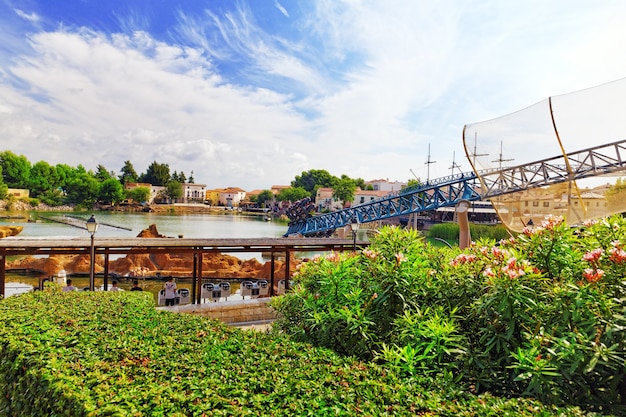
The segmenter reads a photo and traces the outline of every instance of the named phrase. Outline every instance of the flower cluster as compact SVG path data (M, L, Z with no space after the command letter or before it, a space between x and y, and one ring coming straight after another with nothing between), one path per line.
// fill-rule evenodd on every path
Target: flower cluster
M467 254L464 253L457 255L454 259L450 261L450 265L454 267L458 266L462 264L472 263L473 262L477 259L476 255L472 254Z
M619 241L613 241L612 243L611 241L612 248L608 250L609 254L609 259L613 262L617 264L619 264L626 263L626 252L622 249L620 244Z
M583 260L593 264L597 264L600 260L603 254L604 254L604 250L601 248L597 248L593 250L586 252L584 256L583 255Z
M368 249L363 249L361 253L367 258L371 260L374 260L378 258L379 254L378 252Z
M407 261L407 257L402 253L396 253L395 255L396 265L400 265L400 263L405 262Z
M541 224L541 227L548 230L553 230L558 226L564 222L564 216L559 216L549 215L544 218L544 219Z
M586 268L583 272L583 277L589 282L596 282L600 280L604 275L605 274L603 270L602 269Z

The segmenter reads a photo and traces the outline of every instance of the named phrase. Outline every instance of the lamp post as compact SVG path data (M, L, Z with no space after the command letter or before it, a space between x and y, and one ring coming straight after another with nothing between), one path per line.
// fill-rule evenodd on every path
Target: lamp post
M355 217L350 224L350 228L352 232L353 238L353 251L356 251L356 241L357 233L359 229L360 225L358 218Z
M91 243L90 250L91 248L90 257L90 275L89 287L90 291L94 291L95 287L94 282L95 256L94 236L98 228L98 223L96 220L94 215L92 214L90 218L86 222L86 227L91 236Z

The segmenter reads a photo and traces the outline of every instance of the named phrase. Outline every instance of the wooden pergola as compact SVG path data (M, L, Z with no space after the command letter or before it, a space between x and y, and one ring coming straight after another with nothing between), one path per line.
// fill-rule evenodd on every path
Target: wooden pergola
M274 272L276 254L285 254L285 284L287 289L289 284L290 254L297 252L324 252L353 250L357 247L367 246L369 242L332 238L265 238L243 239L205 239L171 238L102 238L94 237L94 254L104 256L104 283L106 288L109 276L108 265L110 255L121 255L155 253L193 253L192 290L192 302L200 305L203 271L203 257L205 253L270 253L271 270L270 277L270 296L274 295L275 279ZM7 256L42 255L91 255L91 241L89 237L66 238L46 237L39 238L18 236L0 239L0 295L5 296L6 270Z

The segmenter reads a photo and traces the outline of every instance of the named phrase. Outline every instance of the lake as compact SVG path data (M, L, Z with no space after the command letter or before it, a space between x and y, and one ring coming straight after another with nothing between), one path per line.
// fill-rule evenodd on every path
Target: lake
M263 216L238 214L237 212L225 212L225 214L178 214L107 212L94 212L99 225L95 237L135 237L144 229L155 223L159 233L168 237L201 238L272 238L281 237L287 230L287 225L263 220ZM86 221L92 213L84 212L2 212L3 216L12 218L0 218L0 225L24 226L19 237L42 237L47 236L70 237L84 237L89 235L86 230L56 222L40 220L42 217L61 220L65 217L71 219L80 218ZM8 296L28 290L38 285L39 277L14 274L9 271L6 275L6 295ZM156 281L142 281L144 289L156 294L164 283ZM81 288L88 285L88 277L73 277L74 284ZM237 254L242 260L255 257L263 261L260 253ZM178 282L178 288L191 288L191 282ZM129 289L131 284L123 281L120 286L124 289ZM97 277L96 286L102 285L102 279ZM27 219L40 219L35 222L29 222ZM233 283L233 293L236 288Z

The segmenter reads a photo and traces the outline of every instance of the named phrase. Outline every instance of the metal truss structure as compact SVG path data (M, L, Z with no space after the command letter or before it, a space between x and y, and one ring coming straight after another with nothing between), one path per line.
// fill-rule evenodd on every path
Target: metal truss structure
M476 173L464 173L432 180L417 187L409 188L373 201L338 211L297 220L290 223L285 236L298 235L309 237L330 236L334 231L355 221L362 223L377 221L410 214L431 211L444 207L456 206L461 200L474 201L486 199L558 183L614 173L620 171L626 170L626 163L623 158L626 154L626 139L527 164L490 171Z

